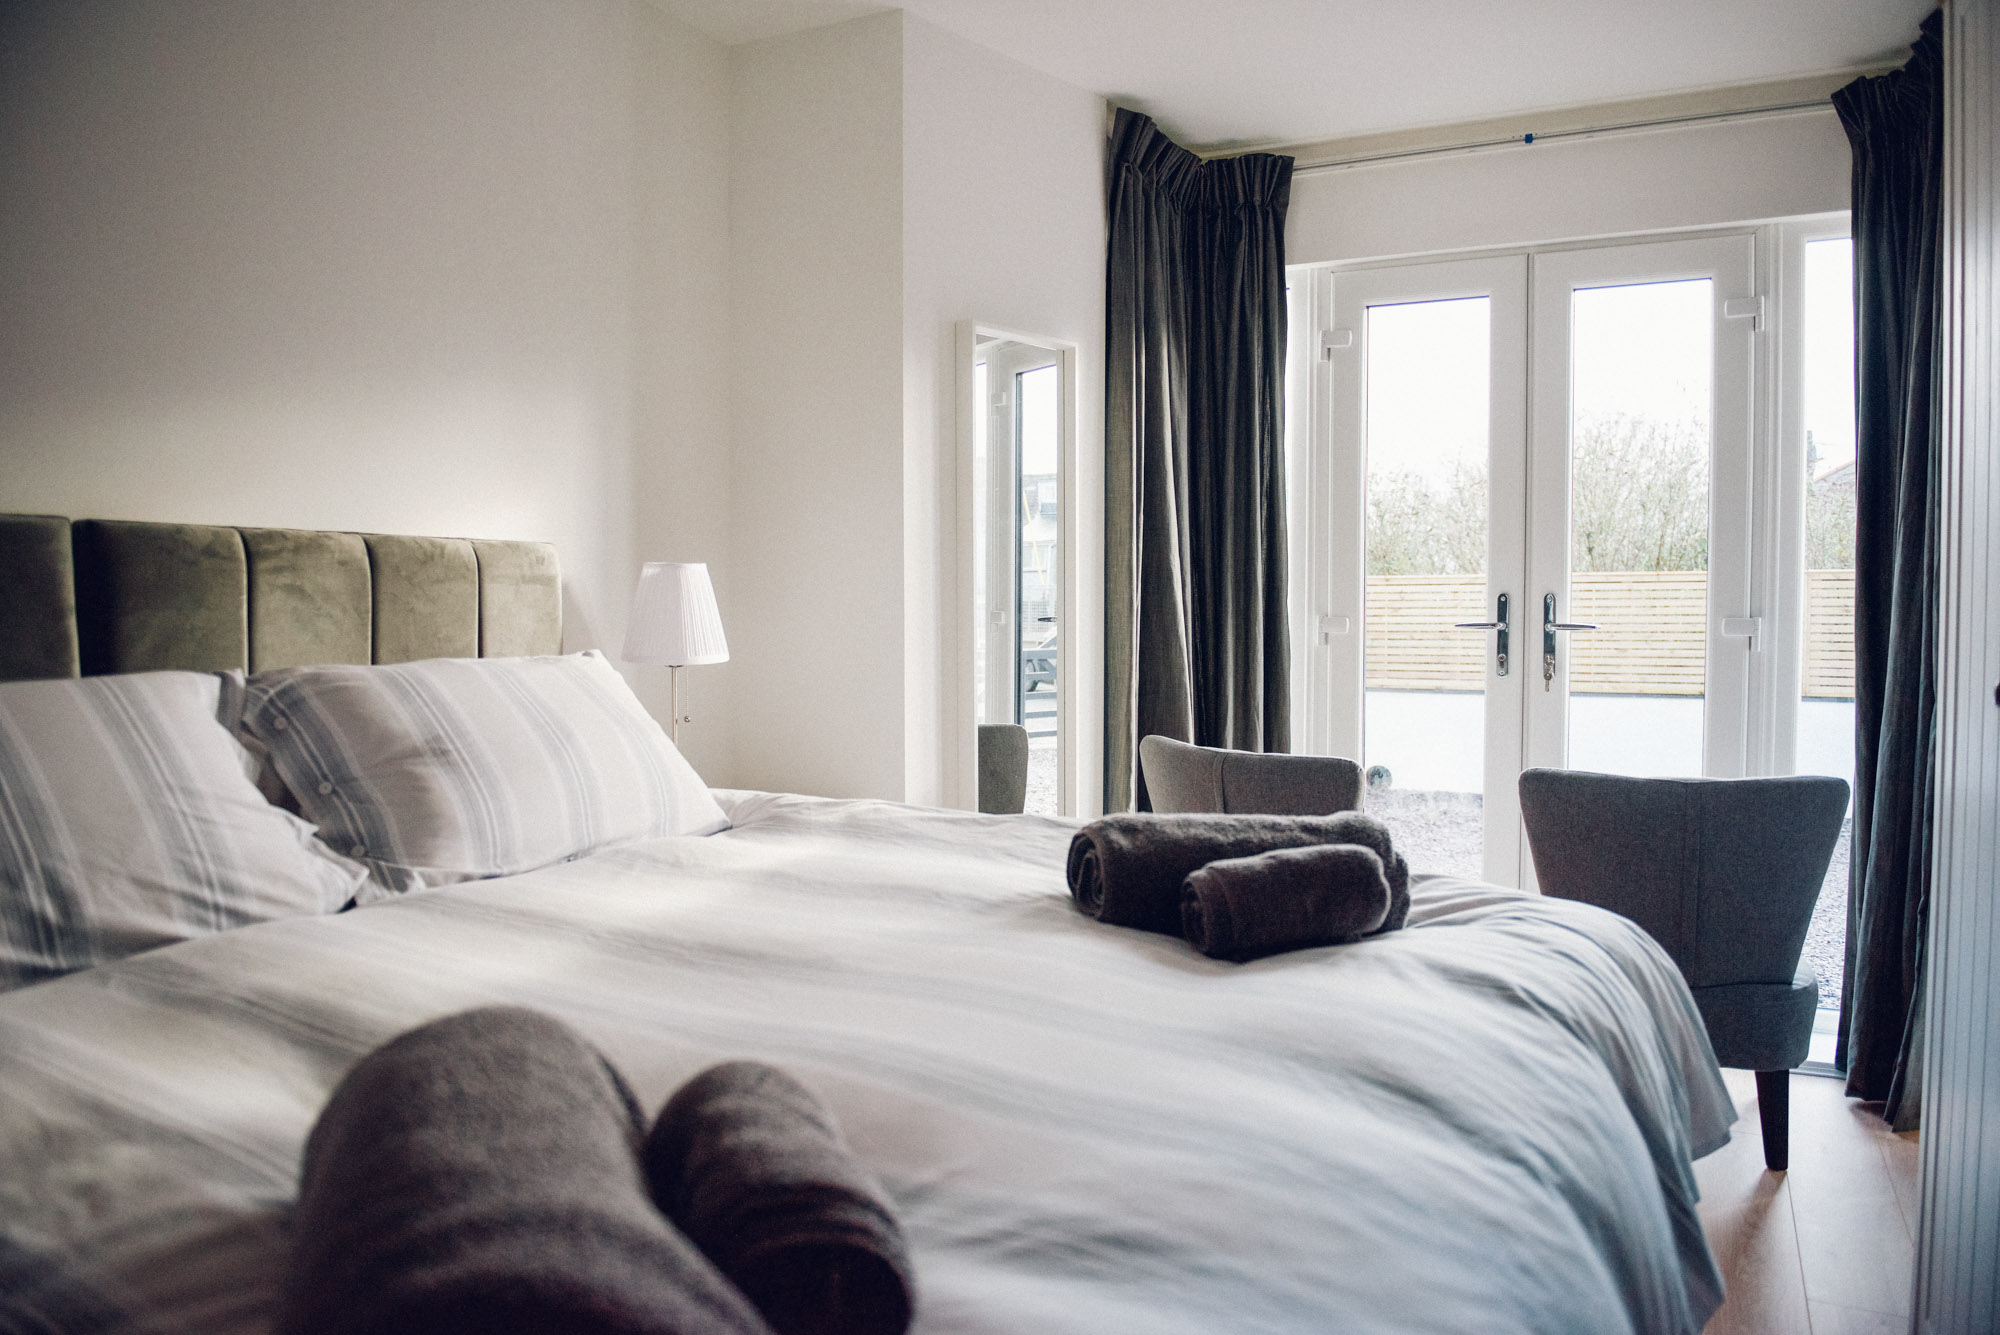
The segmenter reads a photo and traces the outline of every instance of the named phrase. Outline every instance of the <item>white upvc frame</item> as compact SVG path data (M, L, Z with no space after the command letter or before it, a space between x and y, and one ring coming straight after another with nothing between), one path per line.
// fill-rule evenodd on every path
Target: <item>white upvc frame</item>
M1759 231L1763 270L1772 275L1772 290L1766 303L1769 320L1761 366L1771 390L1761 410L1768 415L1770 448L1765 452L1759 486L1770 507L1762 516L1762 533L1757 558L1771 594L1769 605L1772 622L1786 633L1776 636L1753 684L1753 718L1761 716L1766 724L1761 736L1753 736L1752 774L1789 774L1797 772L1797 734L1803 673L1806 469L1803 339L1807 321L1804 274L1807 244L1815 241L1845 239L1852 235L1849 214L1831 213L1788 220Z
M1456 634L1483 636L1485 875L1506 884L1519 857L1514 779L1521 767L1521 587L1527 404L1527 365L1520 339L1527 317L1528 264L1516 254L1344 272L1332 283L1330 339L1325 340L1330 436L1350 447L1324 451L1322 523L1313 525L1323 621L1312 638L1321 701L1315 750L1364 758L1365 530L1366 348L1369 307L1482 297L1490 302L1488 452L1489 522L1487 534L1485 620L1504 592L1512 603L1513 643L1509 673L1499 675L1492 632L1460 631Z
M977 483L975 415L988 409L974 400L975 364L980 339L998 339L1048 350L1059 373L1059 430L1057 559L1061 570L1057 632L1063 658L1057 679L1058 809L1065 816L1093 812L1098 808L1080 791L1085 776L1084 749L1077 725L1079 692L1088 676L1094 683L1101 675L1101 664L1090 664L1074 647L1085 639L1077 632L1079 611L1084 607L1081 556L1088 549L1077 499L1081 493L1077 381L1078 349L1074 342L1020 332L966 320L956 325L955 390L957 444L954 475L956 533L947 624L954 628L951 672L947 673L952 729L946 748L946 801L955 808L978 809L978 718L974 709L975 663L981 641L974 606Z
M1794 771L1803 626L1803 392L1800 350L1804 247L1810 241L1849 235L1846 214L1826 214L1774 223L1439 256L1432 259L1303 267L1292 272L1288 480L1294 491L1291 565L1295 719L1299 749L1332 754L1353 737L1338 720L1359 711L1359 667L1349 682L1323 618L1347 615L1358 638L1359 611L1336 608L1336 571L1358 572L1359 528L1337 497L1357 484L1354 460L1337 466L1331 444L1342 402L1354 403L1358 384L1340 389L1339 329L1335 291L1389 281L1368 275L1507 258L1530 265L1532 284L1555 272L1589 273L1586 252L1637 254L1633 247L1684 247L1692 277L1704 249L1727 247L1735 256L1716 289L1718 372L1714 390L1743 411L1747 435L1712 442L1711 517L1731 527L1727 588L1711 582L1709 621L1710 690L1720 690L1729 722L1705 708L1704 769L1717 774L1782 774ZM1556 544L1545 536L1512 616L1517 690L1540 673L1540 598L1547 587L1567 590L1568 537L1565 523L1559 584L1555 582ZM1552 359L1538 315L1527 314L1536 395L1549 393L1544 377L1567 374L1567 350ZM1489 880L1534 884L1515 813L1513 838L1488 839L1488 849L1519 848L1514 868L1487 866ZM1524 724L1520 753L1525 764L1551 764L1547 730ZM1759 617L1762 629L1754 649L1740 638L1719 635L1723 616ZM1547 463L1529 476L1539 506L1552 505L1559 478ZM1514 810L1512 775L1487 789L1489 823L1497 803ZM1760 314L1723 316L1723 301L1762 298ZM1605 282L1653 281L1629 266ZM1568 431L1566 384L1561 410L1542 417ZM1657 250L1659 275L1670 276L1672 250ZM1562 514L1567 515L1567 455L1560 476ZM1489 594L1501 568L1489 561ZM1401 288L1395 300L1422 300ZM1489 721L1489 768L1495 754Z
M1588 288L1697 279L1712 280L1712 358L1705 700L1703 711L1703 773L1716 777L1744 776L1750 725L1750 659L1768 650L1747 637L1723 635L1724 619L1758 617L1768 602L1767 591L1756 588L1750 558L1757 464L1754 357L1759 315L1727 313L1739 302L1755 302L1754 241L1748 233L1700 238L1625 243L1537 255L1533 261L1533 369L1528 541L1529 610L1536 616L1533 672L1540 678L1540 611L1545 594L1557 592L1559 619L1568 619L1570 603L1570 310L1574 291ZM1563 766L1568 756L1568 632L1560 642L1553 689L1527 691L1524 758L1527 766ZM1532 869L1522 860L1523 885Z

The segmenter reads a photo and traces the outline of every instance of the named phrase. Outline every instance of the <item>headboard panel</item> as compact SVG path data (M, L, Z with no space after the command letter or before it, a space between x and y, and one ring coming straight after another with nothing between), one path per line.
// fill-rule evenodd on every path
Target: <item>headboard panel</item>
M235 528L84 520L72 525L76 580L77 631L83 675L170 669L210 671L248 666L247 571L242 538Z
M479 566L471 544L465 540L396 536L371 536L366 539L373 578L375 662L395 662L444 657L479 657Z
M277 529L241 529L248 566L249 670L332 663L365 663L373 661L372 582L367 544L359 534Z
M478 563L480 644L478 652L481 657L510 657L550 652L537 646L545 643L544 610L552 606L559 612L559 571L554 547L538 543L473 540L472 545ZM556 637L560 640L559 618Z
M536 654L561 652L560 574L555 552L548 544L90 520L0 514L0 680L165 669L262 669L315 663L386 663L421 658Z
M80 670L70 523L54 516L0 516L0 680L76 676Z

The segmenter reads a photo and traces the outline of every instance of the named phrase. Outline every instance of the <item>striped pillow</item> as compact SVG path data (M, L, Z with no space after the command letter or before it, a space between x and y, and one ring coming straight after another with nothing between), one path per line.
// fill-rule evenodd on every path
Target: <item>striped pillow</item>
M705 786L603 656L593 651L568 656L432 660L392 665L291 668L256 674L249 682L242 721L331 846L368 866L375 883L359 896L365 902L406 890L526 871L620 842L655 836L714 833L729 824Z
M155 673L0 684L0 989L12 988L161 945L258 920L335 911L348 902L364 880L364 869L325 850L304 821L268 805L246 773L244 753L217 717L222 680L204 672Z

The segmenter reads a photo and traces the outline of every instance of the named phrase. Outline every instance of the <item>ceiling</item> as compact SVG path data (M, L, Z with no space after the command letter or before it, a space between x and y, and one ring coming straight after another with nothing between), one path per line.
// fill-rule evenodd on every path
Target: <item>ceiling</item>
M1831 71L1900 60L1934 0L907 0L900 7L849 0L656 0L663 8L725 44L756 40L899 7L1005 56L1153 116L1180 141L1203 148L1302 142Z

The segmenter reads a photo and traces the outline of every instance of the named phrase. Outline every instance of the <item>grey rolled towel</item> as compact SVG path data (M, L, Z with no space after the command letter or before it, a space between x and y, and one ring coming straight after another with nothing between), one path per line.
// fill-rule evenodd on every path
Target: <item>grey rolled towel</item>
M464 1012L408 1032L361 1060L340 1083L308 1139L277 1328L282 1335L511 1332L533 1335L770 1335L754 1308L653 1208L637 1156L644 1124L628 1088L590 1043L560 1021L529 1010L505 1007Z
M1219 860L1189 874L1182 886L1182 932L1192 947L1209 956L1240 961L1296 949L1351 942L1384 929L1393 901L1380 857L1372 850L1355 843L1274 850L1249 857Z
M1215 861L1251 856L1277 849L1330 844L1356 844L1373 850L1381 860L1392 895L1391 918L1399 923L1408 906L1408 868L1381 821L1356 811L1311 817L1252 815L1127 813L1102 817L1083 826L1072 839L1067 862L1068 883L1077 908L1104 923L1176 935L1182 934L1182 883L1190 873Z
M751 1300L779 1335L901 1335L912 1321L914 1282L901 1231L884 1197L846 1145L829 1108L809 1089L782 1071L760 1062L736 1061L709 1068L687 1083L664 1107L644 1145L643 1160L656 1203Z

